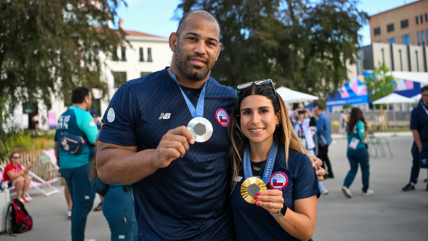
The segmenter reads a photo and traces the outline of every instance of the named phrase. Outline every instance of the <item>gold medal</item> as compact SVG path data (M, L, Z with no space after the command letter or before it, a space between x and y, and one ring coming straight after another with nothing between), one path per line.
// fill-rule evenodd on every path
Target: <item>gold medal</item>
M254 204L258 201L252 197L255 197L257 193L263 190L267 190L267 188L264 182L259 178L255 177L251 177L246 179L243 183L241 187L241 194L245 201L249 203Z

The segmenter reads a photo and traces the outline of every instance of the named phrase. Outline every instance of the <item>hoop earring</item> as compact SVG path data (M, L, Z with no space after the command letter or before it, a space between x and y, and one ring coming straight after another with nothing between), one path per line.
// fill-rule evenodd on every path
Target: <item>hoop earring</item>
M275 126L279 127L279 123Z

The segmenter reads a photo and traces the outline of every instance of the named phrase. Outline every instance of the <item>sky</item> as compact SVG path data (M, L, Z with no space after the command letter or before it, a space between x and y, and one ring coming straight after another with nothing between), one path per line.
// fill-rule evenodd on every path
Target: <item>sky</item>
M178 20L175 19L177 5L181 3L181 0L127 0L128 7L121 6L118 10L118 16L124 19L125 30L133 30L164 37L169 37L170 33L176 31L178 24ZM372 15L398 7L408 3L414 2L417 0L360 0L358 8L363 10L370 15ZM370 31L368 23L358 32L364 37L360 43L361 46L370 45ZM180 18L183 14L179 12L177 14Z

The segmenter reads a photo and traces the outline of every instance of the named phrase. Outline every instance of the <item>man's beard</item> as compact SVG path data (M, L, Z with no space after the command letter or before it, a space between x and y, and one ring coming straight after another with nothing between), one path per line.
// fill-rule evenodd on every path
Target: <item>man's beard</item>
M177 48L175 53L176 55L175 59L175 63L182 75L188 79L196 82L205 79L209 74L214 65L215 62L211 62L208 58L201 56L197 54L192 54L186 55L183 53L181 53L180 49L179 44L177 44ZM201 68L202 69L195 69L191 67L188 63L189 59L195 57L203 59L206 61L206 66Z

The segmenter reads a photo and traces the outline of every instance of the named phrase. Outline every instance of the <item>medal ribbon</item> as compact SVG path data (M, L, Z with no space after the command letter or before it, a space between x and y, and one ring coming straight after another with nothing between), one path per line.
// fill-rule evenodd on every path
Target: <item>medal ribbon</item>
M275 161L278 148L278 144L274 141L273 141L268 157L267 162L265 166L265 168L262 179L266 185L268 183L273 170L273 168ZM246 179L250 177L253 177L251 167L249 144L247 144L245 149L244 156L244 174Z
M199 117L203 117L204 111L204 101L207 83L208 82L205 83L203 88L200 94L196 108L194 106L183 91L180 86L175 75L172 71L170 67L169 69L171 74L173 78L178 85L185 100L189 110L193 118Z
M421 105L423 109L424 109L427 114L428 114L428 111L424 105L422 101L421 104Z

